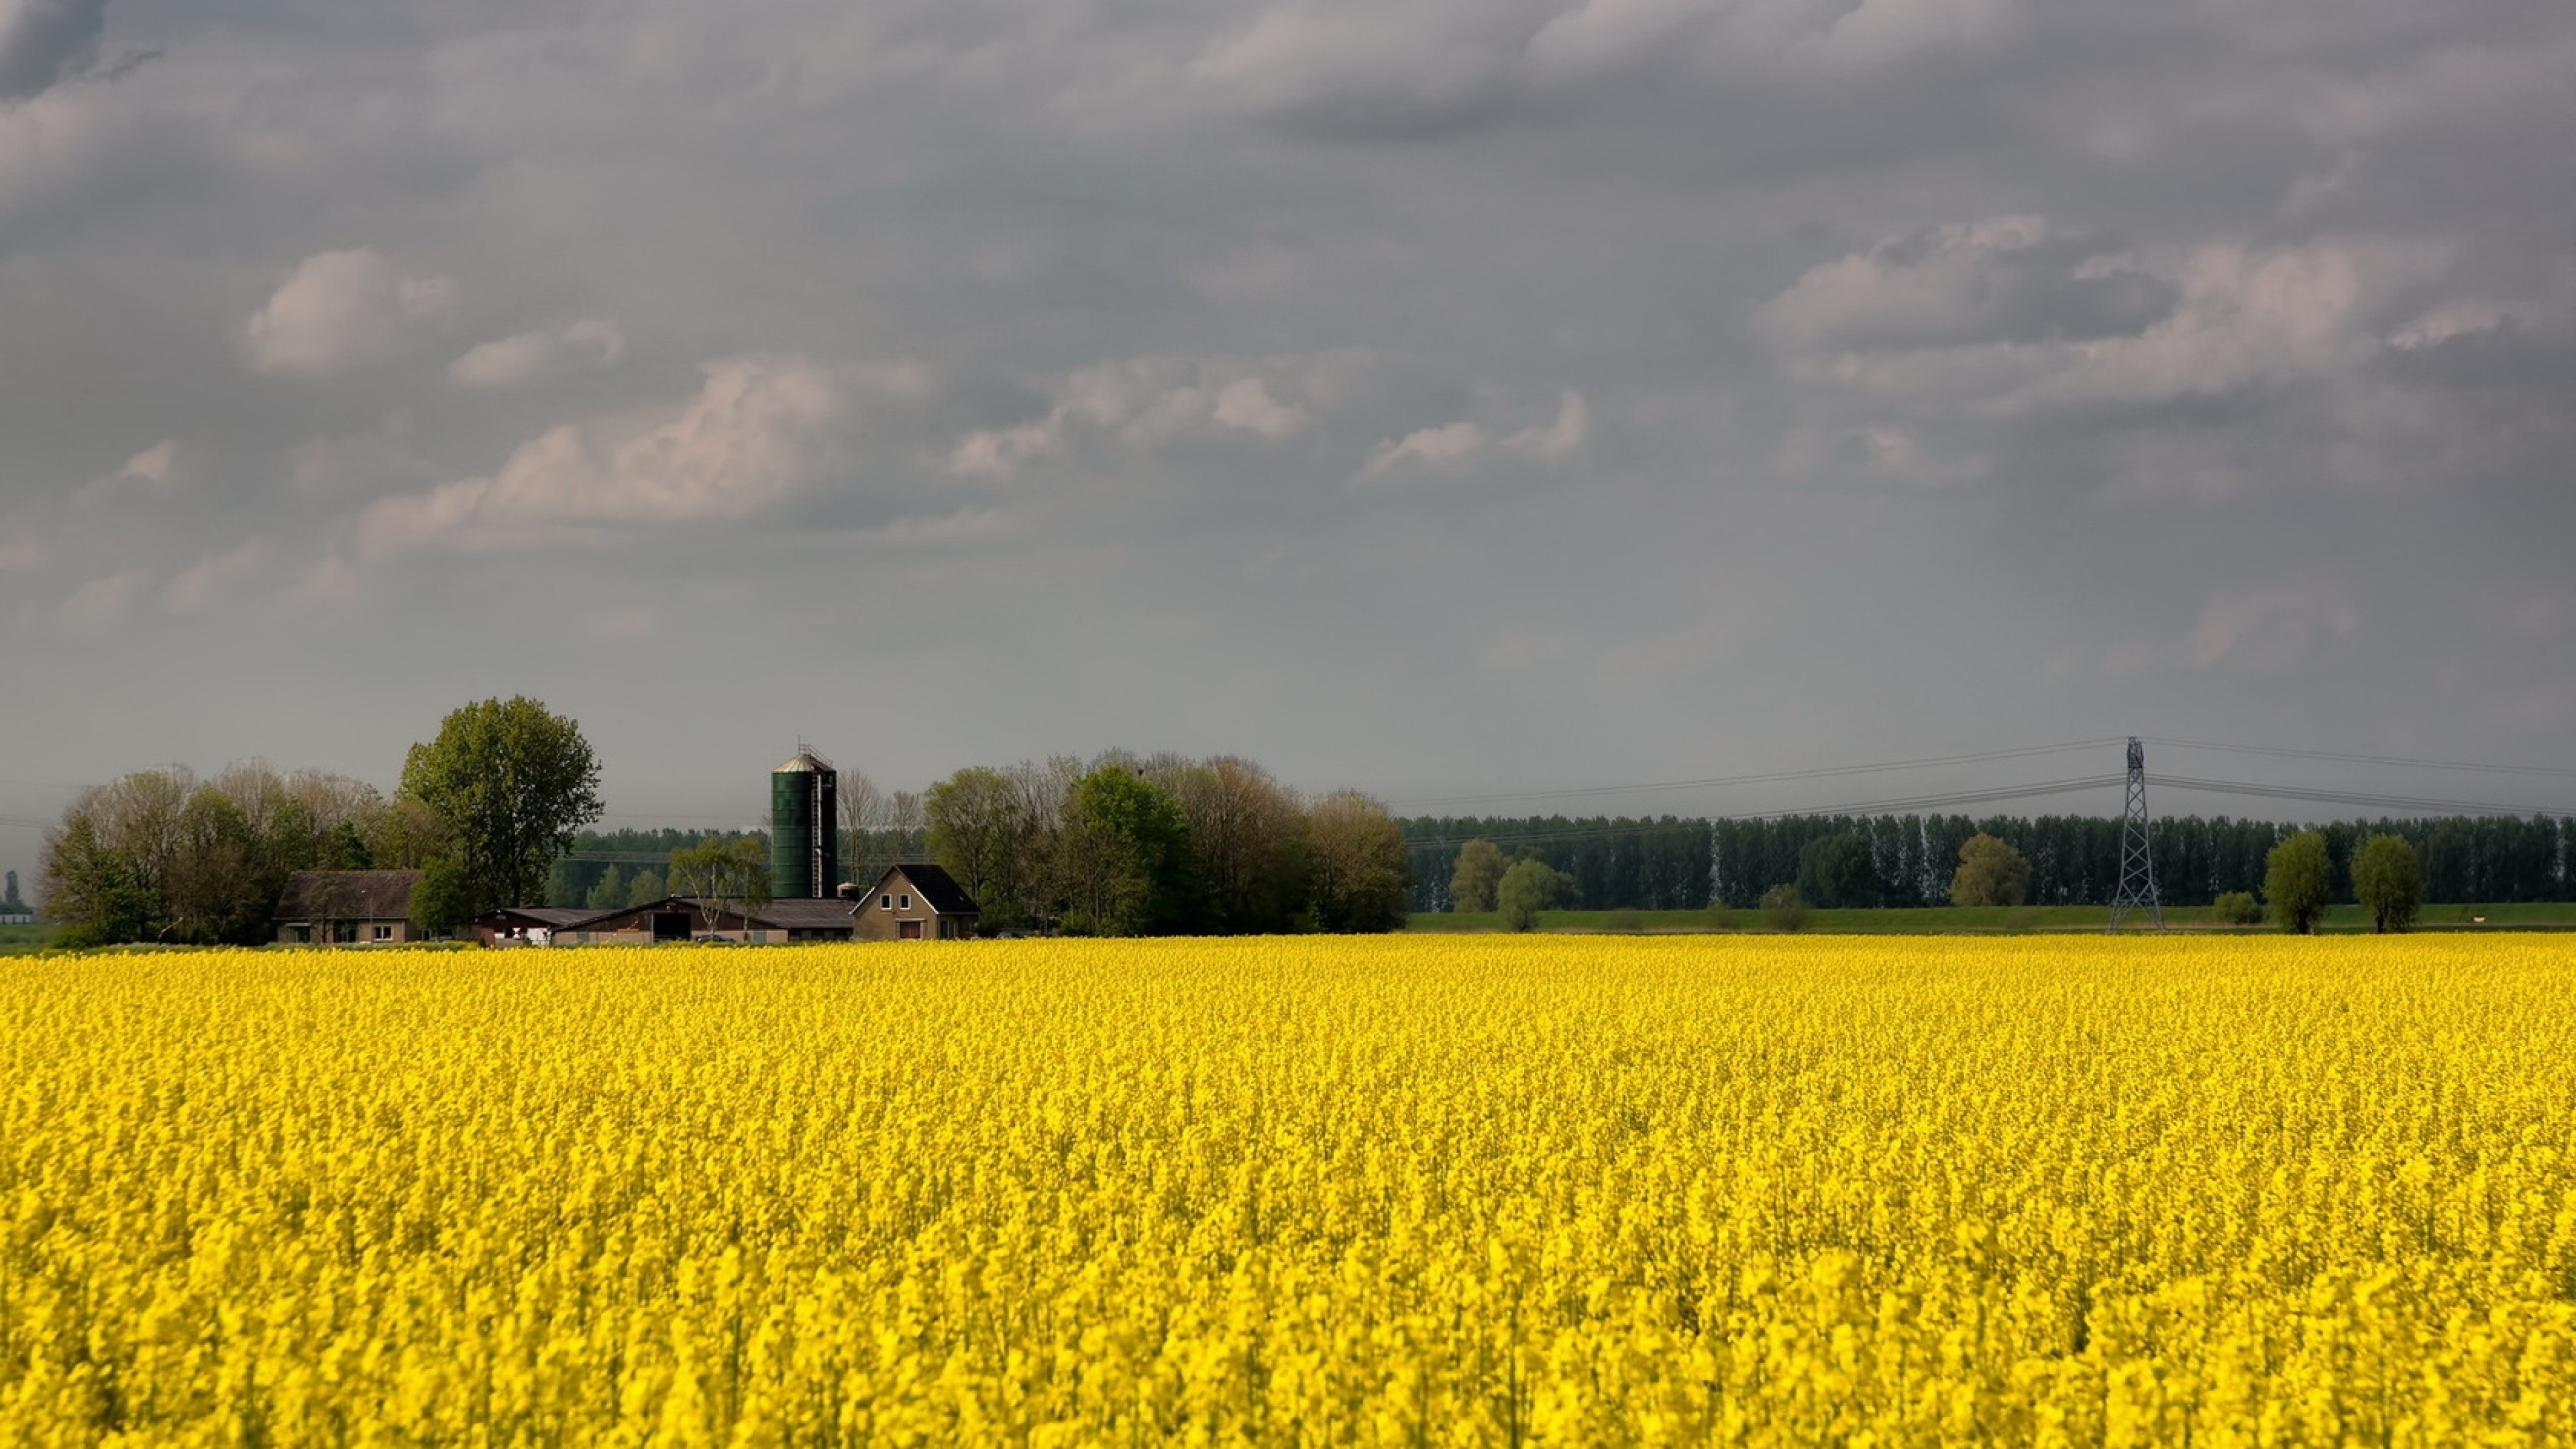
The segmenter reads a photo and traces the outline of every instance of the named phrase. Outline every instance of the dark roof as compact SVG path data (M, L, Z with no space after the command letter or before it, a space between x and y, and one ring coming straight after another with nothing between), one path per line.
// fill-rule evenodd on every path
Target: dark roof
M758 925L778 929L804 929L827 928L846 931L852 928L852 907L850 903L838 900L798 898L773 901L748 914Z
M475 919L477 924L490 923L509 918L513 918L553 928L561 928L613 913L587 908L515 907L491 911Z
M900 862L889 868L888 874L901 873L911 884L915 893L935 912L942 915L981 914L978 905L943 867L933 862ZM885 878L881 876L879 880L880 888Z
M838 900L790 899L774 901L748 913L749 928L798 930L831 929L847 932L852 926L850 903ZM603 931L638 928L656 913L674 911L691 913L694 925L702 922L701 898L674 894L653 902L605 913L586 913L580 920L558 929L583 929ZM719 915L728 921L745 917L744 903L737 899L724 901Z
M319 898L337 920L400 920L408 917L410 897L421 873L417 870L309 871L295 871L288 877L273 919L281 921L302 921L316 918L309 902Z

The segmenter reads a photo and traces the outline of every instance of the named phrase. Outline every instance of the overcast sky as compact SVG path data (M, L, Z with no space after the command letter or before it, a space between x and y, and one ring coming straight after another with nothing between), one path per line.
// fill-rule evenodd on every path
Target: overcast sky
M752 823L797 737L890 786L920 786L964 764L1112 747L1249 754L1300 787L1363 786L1393 799L1665 780L2128 733L2564 765L2576 732L2576 10L2561 0L886 0L0 1L0 818L51 818L72 786L167 760L211 770L250 754L392 782L405 747L468 699L524 691L577 718L604 758L613 823ZM1680 791L1615 804L1689 811L1745 799ZM0 863L33 872L35 831L0 828Z

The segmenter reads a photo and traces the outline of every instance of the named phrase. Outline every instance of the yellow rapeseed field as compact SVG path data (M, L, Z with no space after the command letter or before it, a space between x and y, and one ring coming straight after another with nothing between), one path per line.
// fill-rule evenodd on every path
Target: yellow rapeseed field
M2544 1444L2576 1439L2576 938L2475 939L1428 939L850 946L757 950L231 953L0 961L0 1445L95 1444Z

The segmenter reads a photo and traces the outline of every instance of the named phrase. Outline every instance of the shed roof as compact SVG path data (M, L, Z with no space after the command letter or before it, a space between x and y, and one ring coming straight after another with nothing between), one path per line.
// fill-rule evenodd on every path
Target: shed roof
M407 918L411 894L421 875L418 870L308 871L295 871L288 877L272 919L280 921L316 920L317 905L337 920L397 920Z
M511 907L488 912L476 918L477 924L516 919L553 928L564 928L610 913L589 908Z

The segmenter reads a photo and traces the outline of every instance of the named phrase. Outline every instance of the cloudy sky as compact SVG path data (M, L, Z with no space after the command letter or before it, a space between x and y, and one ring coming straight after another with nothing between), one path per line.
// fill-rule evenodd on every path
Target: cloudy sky
M890 785L921 785L963 764L1116 746L1251 754L1299 786L1361 785L1396 799L1677 779L2132 733L2561 765L2576 734L2576 12L2560 0L922 0L0 1L0 818L49 818L72 785L167 760L210 770L250 754L392 782L404 748L467 699L525 691L578 718L603 755L616 822L750 820L798 736ZM32 870L35 834L0 829L0 863ZM1620 802L1692 810L1736 798L1682 793Z

